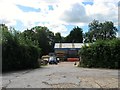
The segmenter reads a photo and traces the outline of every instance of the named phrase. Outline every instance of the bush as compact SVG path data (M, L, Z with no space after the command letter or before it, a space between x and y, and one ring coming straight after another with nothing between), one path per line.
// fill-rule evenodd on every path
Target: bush
M113 40L109 41L111 40L103 41L105 40L98 41L94 43L89 45L90 46L83 46L82 49L81 48L79 55L80 53L81 59L80 66L84 67L88 67L103 68L111 68L115 69L114 68L118 69L119 67L118 62L120 59L120 39L115 39Z
M24 37L20 34L22 33L15 32L13 33L7 30L5 32L3 29L2 36L2 71L5 72L3 71L19 70L24 69L35 68L39 67L39 64L38 59L41 51L39 47L35 44L34 43L34 42L29 39L24 39Z

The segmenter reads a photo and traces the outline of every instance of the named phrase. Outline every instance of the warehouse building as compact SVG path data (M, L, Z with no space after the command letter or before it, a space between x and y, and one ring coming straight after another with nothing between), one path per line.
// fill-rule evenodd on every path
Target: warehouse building
M60 58L60 60L65 61L78 61L79 59L78 51L81 49L84 44L82 43L55 43L54 49L55 51L56 56Z

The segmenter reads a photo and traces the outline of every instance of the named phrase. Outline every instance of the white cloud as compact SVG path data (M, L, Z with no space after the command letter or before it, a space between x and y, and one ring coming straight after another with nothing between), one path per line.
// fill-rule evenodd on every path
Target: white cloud
M81 2L80 0L73 0L75 1L71 0L69 1L65 0L65 2L63 2L59 3L57 8L55 8L55 10L49 13L49 18L56 23L60 23L68 25L70 24L74 25L79 24L79 25L83 25L83 23L85 23L89 21L89 17L86 15L86 11L84 6Z
M10 0L12 1L10 2L7 0L9 2L6 2L6 0L5 1L1 1L0 4L0 12L1 10L0 17L0 23L4 23L8 25L8 26L12 26L15 25L17 20L19 20L23 23L25 27L29 27L34 26L35 22L45 22L48 21L44 18L46 17L45 12L46 8L44 5L39 7L42 7L44 12L23 12L20 8L16 6L20 0ZM25 5L27 4L27 3L22 2L18 4L23 5L21 4ZM21 0L21 1L25 1L23 0Z
M64 21L64 20L69 23L73 23L86 22L87 20L87 18L84 6L83 5L78 3L74 3L74 4L70 6L70 7L65 9L60 17L60 19Z
M38 0L1 0L4 2L15 5L21 5L35 8L39 8L39 4Z
M87 14L89 17L90 18L93 20L94 19L96 19L100 21L113 21L116 25L118 21L118 9L117 2L116 1L118 0L114 1L116 0L113 1L113 0L108 1L106 0L95 0L93 5L86 5L86 8L85 6L87 13Z
M12 26L16 24L18 19L19 20L24 24L25 28L30 28L36 25L35 23L37 22L41 23L38 25L44 25L49 27L49 29L55 32L62 32L62 34L66 34L67 33L67 29L65 25L74 25L83 26L87 25L94 19L96 19L102 21L108 20L113 21L116 25L118 22L118 9L117 5L119 0L0 0L0 23L3 22L7 24L8 26ZM23 12L19 7L15 6L18 5L35 8L35 9L39 9L42 11L38 12ZM80 2L93 2L93 5L85 5ZM50 11L48 5L52 5L53 8L54 9ZM43 24L44 23L46 24Z
M79 25L83 25L87 24L88 26L88 23L92 21L94 19L96 19L103 22L104 21L113 21L116 25L118 21L118 11L117 0L116 1L110 0L111 1L105 0L94 0L94 1L93 5L83 5L80 0L72 0L68 2L67 0L65 1L67 2L63 2L59 4L58 3L58 8L55 9L52 13L51 17L53 18L52 20L56 22L60 22L69 25L67 24Z
M21 13L21 10L18 8L16 8L18 7L9 3L3 2L1 0L0 5L0 23L4 23L9 26L12 26L16 24L16 21L18 17Z
M66 26L61 24L62 25L52 25L48 26L49 29L55 33L60 32L61 32L62 37L63 36L67 36L69 34L67 33L68 31L66 27Z
M116 3L116 4L120 1L118 0L92 0L96 3L102 3L106 2L109 3L107 2L112 3Z
M67 36L69 32L68 31L66 27L66 25L62 24L56 24L47 22L45 23L40 23L37 25L44 26L48 27L48 29L55 33L60 32L62 36Z

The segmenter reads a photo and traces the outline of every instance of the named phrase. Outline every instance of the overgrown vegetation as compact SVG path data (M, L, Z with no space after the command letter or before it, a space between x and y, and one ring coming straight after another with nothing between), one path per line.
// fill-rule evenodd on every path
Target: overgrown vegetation
M113 22L110 21L100 22L98 20L94 20L90 23L89 23L88 27L89 25L89 31L84 34L84 40L85 38L84 42L89 43L93 42L97 40L106 40L110 39L113 40L111 39L116 38L116 32L118 31Z
M4 23L2 26L1 24L2 36L2 44L1 42L2 46L2 69L3 73L5 71L17 70L24 69L35 68L39 67L38 58L40 54L40 47L39 49L37 41L33 41L30 39L26 37L24 37L22 33L18 32L17 32L13 29L9 31L7 27L6 25L5 27Z
M119 67L118 62L120 59L120 39L117 39L116 36L116 32L118 31L116 27L115 27L113 22L109 21L106 21L102 23L97 20L93 20L89 25L89 30L88 32L84 34L84 37L85 41L83 42L92 43L88 46L85 45L85 46L81 48L83 49L81 49L79 55L80 53L81 59L80 66L84 67L88 67L103 68L111 68L115 69L114 68L118 69Z
M118 60L120 60L120 40L118 39L116 39L116 35L117 29L111 21L106 21L103 23L101 23L97 20L93 20L89 25L89 31L84 34L82 28L78 27L74 27L66 37L62 37L60 32L55 33L55 34L46 27L38 26L36 26L30 29L24 30L23 32L19 32L17 31L13 28L8 29L8 27L4 24L0 24L0 33L2 32L2 35L0 34L0 46L2 46L2 70L5 71L16 70L23 69L34 68L39 67L38 60L42 55L46 55L50 53L50 52L54 52L54 45L57 41L57 43L62 42L73 43L83 43L81 42L91 43L95 42L96 43L89 45L91 46L85 46L81 49L80 54L82 59L81 64L81 66L86 67L97 67L114 68L118 68Z
M100 40L94 43L89 45L90 46L85 45L80 51L79 53L81 57L81 59L80 66L84 67L93 68L91 67L98 68L107 68L118 69L119 67L118 63L120 59L120 39L114 39L112 40Z
M83 41L83 31L81 27L80 29L77 25L77 27L74 27L73 30L71 30L69 35L65 37L65 42L72 43L72 42L77 43L82 43Z

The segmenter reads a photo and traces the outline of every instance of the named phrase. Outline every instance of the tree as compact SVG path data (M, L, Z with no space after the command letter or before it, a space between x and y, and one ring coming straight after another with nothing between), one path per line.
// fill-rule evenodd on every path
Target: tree
M36 39L35 38L35 32L31 30L27 30L29 29L25 30L23 33L23 36L26 38L28 38L32 40Z
M37 44L36 46L34 43L35 42L30 39L23 36L23 34L17 31L13 28L11 28L8 30L7 26L3 25L1 26L2 30L2 71L16 70L23 69L34 68L39 67L38 59L40 54L40 49Z
M56 33L55 34L55 42L62 42L62 38L60 33L58 32Z
M70 33L66 38L66 42L70 42L81 43L83 42L83 35L82 31L83 33L82 29L77 26L78 27L74 27L72 31Z
M25 43L26 43L30 45L30 44L36 45L36 46L39 46L38 40L36 39L36 33L33 30L28 30L28 29L21 33L21 35L22 37L20 39L21 41L20 42L22 43L22 41L25 41ZM23 40L23 39L25 39ZM24 42L23 43L24 43Z
M116 32L118 31L116 27L114 26L113 22L107 21L102 24L103 26L102 25L101 35L103 39L109 39L116 38Z
M83 35L84 39L84 43L87 43L95 41L93 39L93 32L87 32Z
M55 43L54 37L55 37L53 32L52 31L48 31L47 35L49 44L49 52L54 52L54 41Z
M97 20L93 20L89 25L89 30L86 34L85 40L86 39L88 39L84 41L92 42L97 40L101 40L99 39L103 40L116 38L116 35L117 29L114 25L113 22L109 21L104 21L106 22L101 23Z
M33 27L32 29L30 29L36 33L35 36L36 40L38 40L39 46L42 50L42 55L47 54L52 51L51 48L52 50L53 41L54 33L53 33L50 31L49 30L47 27L37 26Z

